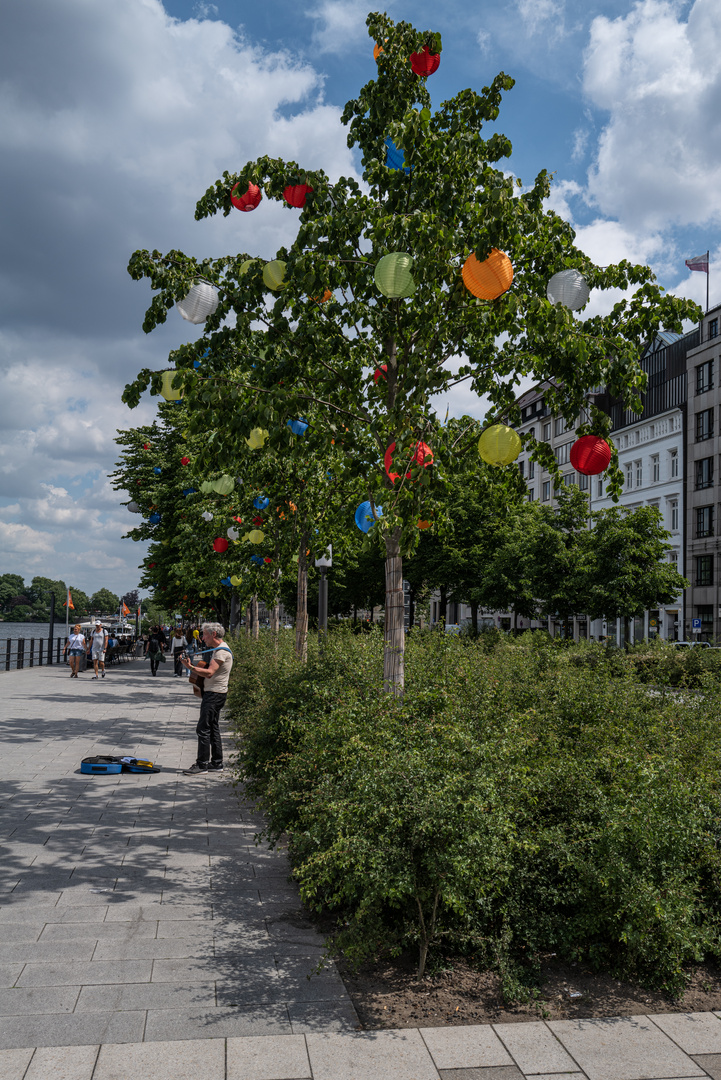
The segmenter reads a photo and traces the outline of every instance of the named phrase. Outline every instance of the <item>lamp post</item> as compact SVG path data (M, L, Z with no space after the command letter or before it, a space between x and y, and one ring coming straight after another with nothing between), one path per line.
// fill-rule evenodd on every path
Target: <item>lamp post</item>
M322 557L315 560L315 566L321 570L321 577L319 583L318 623L319 643L322 649L324 639L327 635L328 603L328 582L326 574L327 569L332 567L332 545L329 545L326 551Z
M55 605L56 598L54 591L51 591L50 596L49 632L48 639L48 657L47 661L48 665L52 665L53 659L53 637L54 627Z

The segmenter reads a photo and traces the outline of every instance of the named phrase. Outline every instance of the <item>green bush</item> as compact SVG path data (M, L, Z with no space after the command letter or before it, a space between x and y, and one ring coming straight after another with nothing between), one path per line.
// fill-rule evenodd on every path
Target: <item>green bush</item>
M677 993L684 987L684 965L719 954L719 775L721 695L716 677L705 669L694 675L702 691L665 693L631 655L590 644L558 650L545 634L474 641L426 631L409 636L406 658L406 692L402 702L382 694L382 652L380 635L332 634L322 659L313 652L305 668L294 662L291 642L239 639L229 702L239 738L238 775L266 812L271 841L287 833L293 871L306 904L338 914L338 946L355 959L416 945L423 971L428 949L463 950L499 968L509 991L532 980L541 954L549 952Z

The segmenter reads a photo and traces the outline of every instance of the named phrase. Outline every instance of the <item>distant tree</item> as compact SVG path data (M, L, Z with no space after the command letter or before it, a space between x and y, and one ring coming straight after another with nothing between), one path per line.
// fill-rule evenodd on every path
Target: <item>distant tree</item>
M64 611L63 605L66 599L67 589L64 581L41 576L34 576L29 587L28 594L33 601L42 601L49 612L50 595L55 594L55 608L57 616Z
M11 621L18 622L22 622L31 621L33 613L31 606L27 604L20 604L13 608L11 615Z
M73 614L76 618L80 618L89 615L91 610L91 601L87 594L82 590L71 585L70 589L72 600L74 607L71 611L71 617ZM64 608L59 609L64 611ZM56 611L58 610L56 604Z
M103 613L108 614L117 613L120 601L118 596L107 589L103 588L92 595L89 602L91 610L94 614L98 614Z
M0 610L5 611L8 607L9 603L12 598L25 592L25 586L23 578L18 575L9 573L0 575Z
M132 612L136 611L140 601L139 589L133 589L122 596L121 600Z

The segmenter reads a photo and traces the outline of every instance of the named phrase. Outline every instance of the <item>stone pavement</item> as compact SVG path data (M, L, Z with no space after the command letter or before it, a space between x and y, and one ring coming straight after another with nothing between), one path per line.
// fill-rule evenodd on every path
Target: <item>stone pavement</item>
M0 818L0 1080L377 1080L667 1080L708 1076L721 1080L721 1015L710 1013L361 1032L352 1006L334 967L315 972L323 942L303 915L283 854L253 843L260 820L239 802L223 774L186 778L180 771L194 761L197 706L184 680L174 680L168 664L155 679L139 660L109 672L106 680L69 680L65 666L1 674L0 727L2 738ZM150 757L164 767L157 775L85 776L78 771L81 758L103 752Z

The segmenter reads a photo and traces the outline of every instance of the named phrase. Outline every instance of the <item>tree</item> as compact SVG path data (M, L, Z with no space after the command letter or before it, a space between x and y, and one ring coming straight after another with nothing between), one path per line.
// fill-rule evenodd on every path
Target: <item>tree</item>
M9 604L13 597L24 594L25 587L23 578L17 574L7 574L0 575L0 610L4 611L8 610Z
M138 589L133 589L122 596L121 601L124 604L129 608L131 612L137 611L137 609L140 603L140 594Z
M102 588L92 595L89 602L92 612L98 614L102 613L107 614L114 614L118 612L119 606L119 597L108 590L109 589Z
M699 318L697 305L665 295L648 268L627 263L600 268L575 246L572 227L543 205L550 192L550 176L543 170L528 191L498 164L511 155L511 142L498 131L484 139L483 126L497 121L503 93L512 89L513 80L502 72L480 93L465 89L432 113L425 80L414 75L408 57L426 45L440 51L440 36L375 13L367 19L371 39L383 43L376 74L346 106L341 121L349 126L348 143L362 154L364 188L343 176L333 184L322 170L310 171L293 162L263 157L218 180L197 203L196 218L234 213L230 190L259 184L266 199L283 200L287 185L307 185L306 199L295 240L269 268L247 253L199 261L180 252L136 251L128 268L135 280L147 277L156 293L142 325L149 333L201 277L218 288L219 308L207 319L204 339L171 353L177 373L172 379L189 404L189 431L208 435L204 453L215 462L241 444L255 425L269 429L271 446L279 441L286 421L314 407L320 433L343 452L343 473L364 479L368 501L384 510L375 532L386 559L385 686L402 692L404 654L402 560L418 543L418 518L442 517L447 474L462 472L464 460L476 454L475 439L447 438L432 408L432 397L465 380L491 403L486 421L519 420L514 397L521 376L556 380L546 397L554 412L575 423L590 387L605 384L614 395L636 404L646 379L639 362L641 347L661 327L680 330L682 320ZM578 317L545 299L551 275L570 266L582 272L592 289L637 289L606 316ZM476 299L464 286L460 270L471 254L483 262L495 248L507 252L516 271L512 287L493 301ZM404 290L376 284L382 258L397 254L411 256L412 280ZM125 391L124 400L134 406L145 388L160 392L162 375L146 370ZM405 168L387 166L387 139L404 154ZM396 482L391 480L382 463L386 450L395 443ZM536 459L552 466L549 448L528 439ZM606 432L609 420L591 407L591 428ZM433 447L433 468L417 449L421 442ZM232 422L223 419L226 404L233 404ZM446 361L462 357L455 374Z

